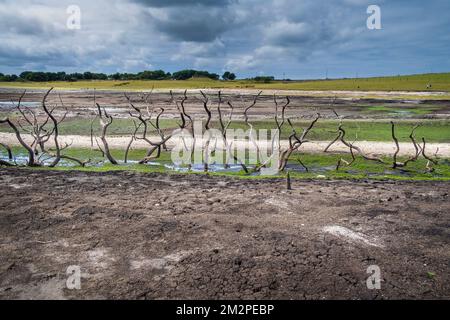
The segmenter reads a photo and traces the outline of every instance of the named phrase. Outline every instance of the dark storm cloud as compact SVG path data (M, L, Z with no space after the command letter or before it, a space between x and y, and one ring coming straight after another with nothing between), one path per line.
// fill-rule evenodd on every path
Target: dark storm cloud
M186 8L182 10L168 10L166 18L161 18L156 14L151 14L153 25L157 30L167 35L174 40L204 42L208 42L212 41L226 31L234 27L234 20L229 11L213 9L205 10L206 9L201 10L194 8Z
M201 42L209 42L214 40L226 31L235 27L235 13L229 5L237 1L221 0L174 0L170 1L156 0L131 0L140 4L149 9L150 21L155 29L174 40ZM156 12L151 10L153 8L159 9Z

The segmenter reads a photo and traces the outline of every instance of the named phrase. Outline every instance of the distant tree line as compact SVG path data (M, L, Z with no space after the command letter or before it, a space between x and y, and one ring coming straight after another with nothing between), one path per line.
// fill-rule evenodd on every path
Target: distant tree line
M60 81L98 80L181 80L185 80L193 78L207 78L219 81L220 77L217 73L211 73L207 71L201 71L188 69L175 72L172 74L163 70L145 71L137 73L116 73L108 75L104 73L95 73L91 72L77 73L55 72L39 72L27 71L23 72L19 75L7 75L0 73L0 81L10 82L23 81L39 82ZM222 76L222 80L236 80L236 74L226 71Z
M257 82L261 82L268 83L275 80L276 79L272 76L258 76L251 79L252 80L253 80Z

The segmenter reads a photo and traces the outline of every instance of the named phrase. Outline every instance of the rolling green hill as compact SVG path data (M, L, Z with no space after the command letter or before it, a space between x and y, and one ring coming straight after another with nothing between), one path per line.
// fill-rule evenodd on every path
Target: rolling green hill
M223 81L200 78L188 80L141 80L119 81L110 80L98 81L56 82L0 82L0 88L45 88L54 87L58 89L70 89L75 90L79 89L122 90L148 90L152 88L159 89L219 89L223 88L236 89L260 89L291 90L326 90L383 91L443 91L450 92L450 73L437 73L435 74L426 74L402 76L348 79L324 80L284 81L273 81L265 83L248 80Z

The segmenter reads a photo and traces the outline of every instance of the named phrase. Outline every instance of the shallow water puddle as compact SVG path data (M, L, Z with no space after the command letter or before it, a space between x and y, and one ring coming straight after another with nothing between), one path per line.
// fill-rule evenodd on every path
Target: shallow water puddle
M10 102L6 102L2 101L4 102L0 102L0 110L3 109L12 109L17 107L17 104L15 103ZM28 107L32 108L39 107L41 103L39 102L21 102L21 106L24 107Z

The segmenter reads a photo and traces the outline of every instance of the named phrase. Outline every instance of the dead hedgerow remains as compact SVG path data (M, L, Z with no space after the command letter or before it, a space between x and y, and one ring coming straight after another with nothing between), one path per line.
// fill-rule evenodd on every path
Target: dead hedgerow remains
M248 128L248 141L256 149L257 163L251 166L234 149L233 142L227 134L236 112L233 102L224 98L220 91L213 97L200 90L200 96L193 98L202 104L206 119L202 124L204 133L214 128L220 133L221 144L217 144L217 136L214 140L208 134L202 143L202 165L205 172L209 171L210 157L220 149L227 155L223 167L228 168L232 160L241 166L246 173L260 172L272 162L277 173L284 172L289 161L295 160L308 171L301 159L300 147L308 141L308 135L322 117L318 112L309 125L300 132L295 127L292 119L286 117L286 110L290 104L290 98L273 95L273 118L276 126L268 156L264 157L255 138L255 130L249 116L249 111L256 106L262 93L255 94L250 103L244 106L243 120ZM59 141L59 126L66 118L68 111L60 95L56 105L47 106L47 98L52 92L53 87L43 95L40 110L22 106L22 100L26 94L25 90L15 104L15 108L18 112L18 117L0 119L0 123L8 125L14 133L20 145L26 150L27 158L26 166L33 167L45 166L56 167L62 159L84 166L90 163L92 159L79 159L65 153L71 144L62 145ZM125 151L123 162L127 163L129 152L134 142L143 141L149 146L146 155L138 163L144 165L150 161L160 158L162 151L168 151L167 143L175 137L175 133L166 133L161 126L161 120L165 112L164 108L152 106L151 92L134 97L124 93L129 106L129 116L133 120L134 128ZM356 145L357 137L353 142L348 139L342 118L331 105L331 110L339 120L335 137L322 152L327 153L333 144L340 142L348 148L349 159L340 158L335 166L337 171L344 167L349 167L354 163L358 156L365 160L391 166L393 169L406 167L409 163L417 161L421 157L427 160L426 170L431 173L438 162L436 154L432 157L427 154L425 136L417 141L415 133L420 124L414 126L409 136L415 151L407 160L400 162L398 158L400 147L396 133L395 123L391 122L392 139L396 148L390 161L366 153ZM112 155L108 142L108 129L115 119L97 100L94 93L93 101L97 115L91 120L90 136L92 145L112 166L121 163ZM169 104L176 107L179 129L190 137L189 141L182 139L184 151L190 153L190 160L194 160L197 137L194 128L195 118L187 111L186 104L188 99L187 90L177 96L171 91ZM4 143L0 143L0 147L7 150L9 161L0 160L0 166L17 166L11 147ZM287 144L283 146L281 142L281 133L287 125L289 133ZM98 120L101 129L99 134L94 134L93 125ZM59 107L66 111L58 119L55 112ZM218 128L211 127L213 117L218 120ZM32 137L31 143L24 140L24 134ZM150 137L150 132L156 132L158 138ZM51 140L51 147L47 146Z

